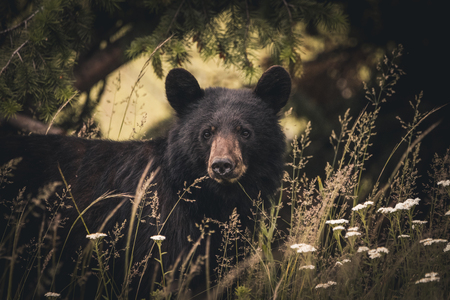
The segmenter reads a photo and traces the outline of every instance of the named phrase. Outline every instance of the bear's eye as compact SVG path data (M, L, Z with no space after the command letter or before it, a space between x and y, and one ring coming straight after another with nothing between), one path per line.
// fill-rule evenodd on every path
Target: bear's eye
M205 140L209 139L212 135L212 134L209 130L205 130L203 133L203 137Z
M241 136L245 138L249 138L250 136L250 131L245 129L243 129L240 134L241 134Z

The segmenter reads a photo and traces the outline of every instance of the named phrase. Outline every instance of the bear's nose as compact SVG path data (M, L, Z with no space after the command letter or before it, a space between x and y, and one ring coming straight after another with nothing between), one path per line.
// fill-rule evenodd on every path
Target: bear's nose
M225 176L230 174L234 169L234 165L232 161L230 159L226 158L215 158L212 163L211 167L214 173L221 176Z

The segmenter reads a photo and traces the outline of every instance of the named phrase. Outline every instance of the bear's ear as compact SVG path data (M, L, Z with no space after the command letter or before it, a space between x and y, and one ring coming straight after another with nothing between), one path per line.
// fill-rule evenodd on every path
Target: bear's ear
M179 68L175 68L170 71L166 77L165 87L166 91L167 98L170 104L175 110L178 114L182 114L186 111L187 106L203 97L204 91L200 87L197 81L193 75L187 71L183 69Z
M270 107L274 109L275 113L278 113L283 106L287 103L291 90L291 79L287 71L283 67L279 66L272 66L263 73L256 86L254 90L254 93L265 102L269 104Z

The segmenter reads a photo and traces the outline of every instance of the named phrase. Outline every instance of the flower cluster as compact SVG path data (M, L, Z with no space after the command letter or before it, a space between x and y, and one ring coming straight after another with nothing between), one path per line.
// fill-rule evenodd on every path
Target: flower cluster
M335 266L341 266L345 263L351 262L351 260L349 259L343 259L342 262L338 261L335 263Z
M315 289L316 287L316 289L320 288L324 288L325 289L329 287L337 284L336 282L332 281L328 281L327 283L323 283L316 285Z
M424 246L431 245L434 243L447 243L447 240L443 239L439 239L425 238L427 239L420 240L419 243L423 243Z
M442 185L443 187L450 186L450 180L444 180L440 181L436 184L438 185Z
M398 238L410 238L410 235L404 234L400 235L399 234Z
M333 226L333 231L341 230L345 230L345 227L341 225L339 225L334 227Z
M294 244L290 246L290 248L295 249L296 249L297 253L302 253L313 252L317 250L316 248L310 245L302 243L298 244Z
M438 273L436 272L432 272L430 273L426 273L424 278L421 279L416 281L415 284L424 283L435 281L439 281L440 279L440 277L437 277Z
M357 227L350 227L352 228L348 228L348 230L345 236L345 238L348 238L354 236L358 236L362 234L356 230L360 229Z
M45 297L50 298L56 298L62 296L58 293L52 292L48 292L44 294Z
M94 233L86 235L86 238L93 240L96 240L102 237L106 237L107 235L103 233Z
M380 212L385 214L388 213L392 213L401 210L410 210L414 205L418 205L420 201L420 198L411 199L411 198L399 203L397 203L395 207L383 207L378 209L377 212Z
M375 204L371 201L366 201L365 203L361 204L359 204L353 207L352 210L353 211L357 211L368 207L369 206Z
M370 249L368 247L364 246L360 246L357 251L358 253L363 252L369 251Z
M412 223L415 224L425 224L429 221L423 220L425 221L419 220L413 220Z
M306 266L302 266L298 269L300 270L304 269L308 269L312 270L316 268L315 267L314 265L304 265Z
M345 219L339 219L337 220L328 220L324 223L328 224L333 225L345 224L349 223L349 221Z
M369 250L368 253L370 259L372 259L376 258L381 257L381 253L389 253L389 250L387 248L383 247L377 247L379 248Z
M448 243L444 249L443 251L446 252L450 251L450 243Z
M155 241L162 241L166 239L166 237L162 235L153 235L155 236L151 236L150 238Z

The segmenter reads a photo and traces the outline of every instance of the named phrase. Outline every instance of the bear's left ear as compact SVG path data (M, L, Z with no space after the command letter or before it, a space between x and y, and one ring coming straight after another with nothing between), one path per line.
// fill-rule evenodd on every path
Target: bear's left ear
M184 113L188 105L197 101L204 96L204 91L200 87L197 81L193 75L187 71L183 69L179 68L175 68L170 71L166 77L165 87L166 91L166 95L168 100L170 104L175 110L179 115Z
M279 66L272 66L263 73L256 86L254 90L254 93L265 102L269 104L270 107L274 109L275 113L278 113L283 106L287 103L291 90L291 79L287 71L283 67Z

